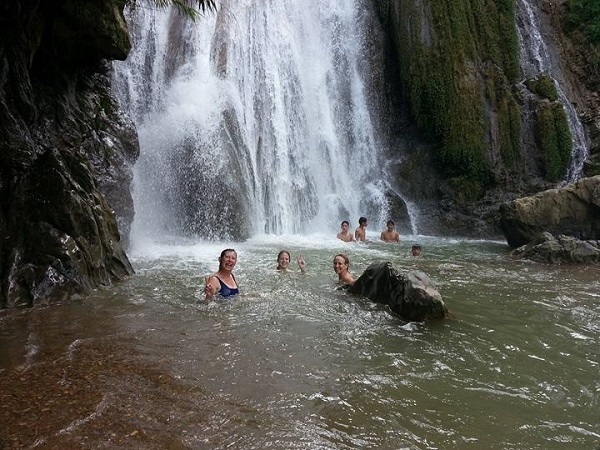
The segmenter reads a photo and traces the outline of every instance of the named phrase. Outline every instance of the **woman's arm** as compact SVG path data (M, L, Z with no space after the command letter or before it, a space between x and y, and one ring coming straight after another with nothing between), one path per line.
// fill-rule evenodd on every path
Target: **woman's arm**
M220 291L220 285L216 277L213 275L211 276L207 276L205 280L204 295L205 293L205 301L208 302L213 299L215 295Z

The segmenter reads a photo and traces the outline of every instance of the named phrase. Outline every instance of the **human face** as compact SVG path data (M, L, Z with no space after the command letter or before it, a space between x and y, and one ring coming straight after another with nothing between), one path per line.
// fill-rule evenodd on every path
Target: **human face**
M341 229L343 233L346 233L348 231L349 225L349 224L345 222L341 225Z
M290 263L290 255L286 252L282 252L277 261L278 261L278 269L287 269Z
M219 268L222 269L229 271L232 271L235 266L237 262L237 253L234 251L228 251L219 259L220 263Z
M336 256L333 261L333 268L335 272L335 273L339 274L344 272L348 270L348 264L342 256Z
M393 232L395 227L395 225L390 223L391 224L387 224L387 231L389 232Z

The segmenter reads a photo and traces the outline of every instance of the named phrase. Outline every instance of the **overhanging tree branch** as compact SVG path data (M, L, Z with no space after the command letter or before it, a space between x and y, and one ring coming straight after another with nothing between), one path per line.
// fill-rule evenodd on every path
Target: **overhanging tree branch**
M194 20L198 19L203 13L216 11L216 0L129 0L127 4L134 6L141 1L148 4L152 4L157 7L163 9L172 6L176 8L180 13Z

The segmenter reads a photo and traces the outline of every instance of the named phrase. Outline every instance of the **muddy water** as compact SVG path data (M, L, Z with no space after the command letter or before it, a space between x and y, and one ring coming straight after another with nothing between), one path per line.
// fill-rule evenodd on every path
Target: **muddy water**
M551 267L529 262L511 261L504 243L409 237L401 244L348 245L325 237L265 237L238 244L239 261L235 272L243 293L236 301L202 305L199 284L203 275L215 270L219 251L233 245L176 241L168 245L146 244L131 255L138 274L113 288L96 292L89 298L65 304L0 313L0 448L244 448L392 449L467 448L596 448L600 441L600 267ZM384 308L335 290L331 259L340 251L349 254L355 276L374 260L390 260L401 270L421 269L435 281L454 317L431 324L405 323ZM291 251L293 259L302 252L309 266L308 274L274 272L276 253L284 247ZM425 247L424 257L414 259L407 254L411 243L418 241Z

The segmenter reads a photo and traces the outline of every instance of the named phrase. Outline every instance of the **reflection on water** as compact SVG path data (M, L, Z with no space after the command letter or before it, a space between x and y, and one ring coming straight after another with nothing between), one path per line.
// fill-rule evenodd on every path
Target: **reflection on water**
M0 314L0 420L6 430L0 437L0 447L81 448L311 448L328 449L351 448L594 448L600 444L600 280L598 267L549 266L509 260L507 246L498 242L408 237L400 244L346 244L324 236L282 237L264 236L236 245L239 256L235 273L243 293L236 301L201 304L201 277L216 270L218 253L228 244L200 243L146 246L132 255L137 274L114 288L99 291L85 301ZM435 281L454 318L430 324L405 323L382 307L335 290L331 260L339 251L350 255L352 272L357 276L374 260L390 260L401 270L422 269ZM301 253L307 261L308 273L276 274L276 254L282 247L290 251L294 260ZM425 247L422 259L409 256L410 245L417 241Z

